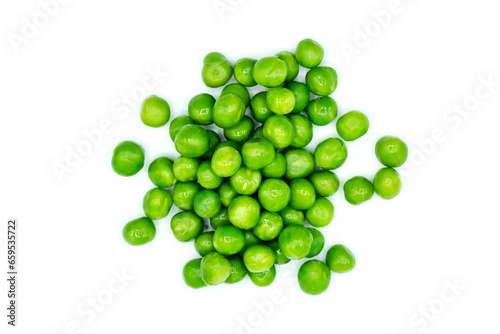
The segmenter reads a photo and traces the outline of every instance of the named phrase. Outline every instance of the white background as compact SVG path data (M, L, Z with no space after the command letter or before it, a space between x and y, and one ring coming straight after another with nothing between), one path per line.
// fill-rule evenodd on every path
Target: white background
M390 0L362 1L269 1L221 0L227 11L218 14L213 1L71 1L61 6L45 25L15 48L9 40L42 10L38 1L3 1L0 7L1 36L0 89L0 129L2 158L0 164L0 217L3 223L10 217L19 218L19 326L7 333L297 333L301 332L370 333L499 333L499 297L499 166L498 152L500 58L498 9L491 0L457 1L401 0L397 11L381 29L372 13L390 8ZM224 53L232 63L242 57L263 57L284 50L294 51L297 42L310 36L325 47L324 63L337 69L340 84L333 95L343 113L356 108L366 113L372 122L368 135L349 145L349 161L337 172L342 181L359 174L371 178L380 166L374 155L375 140L384 135L398 135L410 145L411 155L406 168L403 191L398 198L386 202L377 197L357 208L346 203L341 190L331 198L335 206L334 222L323 230L328 245L344 243L357 255L357 267L352 273L333 276L329 290L320 296L310 297L297 289L296 272L302 261L279 267L277 280L268 288L255 288L247 277L244 283L192 290L184 285L180 272L185 262L197 256L191 243L181 244L174 239L169 227L169 217L157 222L157 238L147 246L135 248L124 243L120 232L125 223L142 215L142 196L152 187L145 169L131 179L115 175L109 164L114 145L128 138L144 145L148 163L160 155L177 156L166 127L155 130L140 124L138 103L124 109L123 95L138 91L149 67L169 73L151 92L168 99L174 116L185 115L189 98L203 91L218 95L218 90L204 88L200 76L203 56L212 50ZM59 181L52 167L55 162L64 164L69 151L86 141L83 132L97 129L104 119L112 120L112 129ZM108 292L116 271L133 276L118 293ZM336 135L334 123L317 130L311 148L321 140ZM6 281L0 283L2 334L6 327ZM476 88L487 94L480 77L498 82L487 97L475 98ZM100 311L89 312L89 300L110 297ZM448 109L465 104L472 111L460 117ZM1 268L5 268L5 226L2 222ZM341 49L347 44L358 46L357 53L348 58ZM368 41L355 40L360 30L371 29ZM455 294L446 289L455 282L461 286ZM441 133L439 143L429 141L434 133ZM268 311L259 311L255 303L266 305ZM272 306L268 305L273 296L281 296ZM115 113L117 106L129 114Z

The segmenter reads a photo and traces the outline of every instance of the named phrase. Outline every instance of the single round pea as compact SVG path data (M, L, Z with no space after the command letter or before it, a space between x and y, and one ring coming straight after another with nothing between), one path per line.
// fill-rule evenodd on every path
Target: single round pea
M215 231L213 239L214 246L217 252L224 255L232 255L238 253L244 247L245 243L245 237L242 231L238 228L230 224L224 225L218 227Z
M358 111L351 111L341 116L337 121L336 126L337 132L341 138L347 141L353 141L361 137L366 134L369 128L369 121L367 117L362 113Z
M254 86L257 84L253 77L253 71L255 64L257 61L256 59L248 58L242 58L237 61L234 65L234 75L236 80L241 84L249 87Z
M226 225L230 224L227 208L223 207L215 216L210 218L210 224L212 228L217 229L219 226Z
M148 126L156 128L163 126L167 123L170 118L170 107L168 103L163 99L155 95L151 95L144 100L141 107L140 116L143 123Z
M225 146L221 147L219 146L215 151L210 163L212 169L214 173L220 177L229 177L238 171L242 163L242 159L241 155L239 151L233 147L229 146Z
M213 119L215 124L221 128L227 128L237 124L243 117L245 113L245 102L236 94L232 93L228 93L221 96L216 100L213 111Z
M266 103L267 91L262 91L253 96L250 102L250 110L252 115L255 120L263 124L268 118L274 114L269 108Z
M188 113L190 118L196 123L202 125L208 125L213 123L213 116L212 118L214 103L215 105L215 98L211 95L206 93L202 93L195 96L189 101L188 106Z
M317 67L308 71L306 75L306 84L308 88L313 94L323 96L331 95L335 90L337 86L337 74L333 68L329 67Z
M156 229L155 225L152 220L146 217L142 217L128 222L124 227L122 233L123 237L127 243L134 246L143 245L153 240L156 233Z
M322 47L318 43L311 39L304 39L298 43L295 54L295 56L299 64L307 68L311 68L315 67L319 65L323 59L324 55L324 51Z
M233 199L238 195L230 185L229 182L225 181L227 182L223 182L219 188L218 193L222 204L226 207L228 207Z
M196 182L179 182L174 186L173 193L173 202L179 209L184 210L193 210L193 203L195 195L203 188Z
M224 128L224 135L226 139L231 140L240 144L246 142L251 134L254 128L254 124L251 118L245 115L240 122L228 128Z
M281 87L275 87L268 90L266 97L266 103L269 109L276 114L280 115L289 114L293 109L295 105L295 97L292 91L288 90L287 88Z
M402 166L405 162L407 158L408 154L408 148L406 144L400 139L396 137L387 136L380 138L376 144L375 152L378 160L384 165L388 167L398 167Z
M176 150L182 155L188 157L195 158L200 157L208 151L209 147L209 137L207 131L198 125L192 124L187 124L182 127L177 134L174 142Z
M211 160L216 148L221 142L221 140L218 134L212 130L207 130L207 133L209 137L209 148L208 150L201 158L205 160Z
M243 260L246 267L248 271L254 273L259 272L263 272L270 269L274 265L276 257L273 249L268 246L261 244L257 244L251 246L247 248L243 256Z
M295 131L295 135L293 140L290 145L294 147L301 148L306 146L312 141L313 135L313 129L311 121L308 118L301 114L292 114L289 118L293 125Z
M184 156L178 156L173 163L173 173L178 181L183 182L195 181L197 177L197 171L200 164L200 160L196 158L192 158Z
M307 210L305 215L307 220L312 226L317 227L324 227L331 223L334 215L334 207L332 203L326 197L320 197L316 199L314 204L311 208Z
M310 102L307 107L307 113L312 123L319 126L323 126L328 124L332 122L337 116L338 112L338 108L337 104L334 99L328 96L323 96L311 101Z
M358 205L363 203L372 198L374 192L374 188L371 182L366 178L361 176L357 176L350 179L350 180L346 181L343 188L346 201L354 205Z
M310 182L312 183L315 189L318 196L329 197L336 193L339 187L340 183L338 178L335 173L327 170L320 170L312 173L309 178Z
M313 237L313 240L310 251L306 257L308 258L312 258L318 255L322 250L324 246L325 242L324 236L321 232L314 228L307 228L311 233Z
M282 178L284 175L286 171L286 160L284 156L280 153L276 152L275 157L272 163L261 169L262 175L267 178Z
M225 95L229 93L233 93L239 96L243 101L246 107L247 105L248 107L250 100L250 96L248 90L242 85L238 83L233 83L226 86L225 86L221 92L221 96Z
M201 272L200 268L202 259L200 258L198 259L194 259L186 263L183 269L183 278L186 284L190 287L195 289L202 288L208 285L202 280L201 276Z
M299 285L303 292L312 295L318 295L324 292L328 289L330 282L331 278L331 274L330 270L326 264L320 261L316 260L309 260L302 265L299 270L298 275L298 279Z
M346 159L348 154L347 149L344 142L340 139L336 138L329 138L318 144L314 152L315 163L320 167L327 170L336 169L340 167L344 163Z
M273 115L266 120L264 124L263 133L264 138L268 139L272 143L276 149L284 148L291 144L293 140L295 135L295 131L294 127L292 123L286 116L280 115Z
M254 67L253 72L253 77L256 82L261 85L269 88L279 86L284 83L288 75L288 71L286 62L281 59L277 56L271 57L265 57L257 61Z
M316 192L314 187L311 182L304 178L298 178L291 181L289 185L291 192L291 196L289 206L297 210L307 210L313 206L316 200Z
M376 174L373 180L373 185L375 193L384 199L391 199L397 196L400 191L402 186L400 177L398 172L392 168L386 167L379 170Z
M239 228L244 230L251 229L257 224L260 217L260 206L258 201L249 196L244 195L236 197L232 200L228 208L228 213L230 222L235 226Z
M214 189L220 186L223 180L223 178L214 173L211 167L211 161L205 161L200 164L197 173L197 178L198 182L203 188L210 189Z
M260 170L252 170L243 165L236 173L231 176L229 180L231 186L238 194L245 195L251 195L256 192L259 187L261 183L262 178Z
M289 206L288 206L279 212L279 213L282 218L284 222L284 226L292 225L295 224L300 225L304 225L305 221L305 217L303 211L299 210L297 210Z
M169 133L170 137L173 142L175 141L175 138L180 129L185 125L190 124L194 124L194 121L188 116L181 116L174 118L170 123L169 129Z
M228 284L233 284L239 282L244 279L248 272L244 264L242 257L238 255L234 255L228 258L228 259L231 264L232 267L230 276L226 279L225 283Z
M213 241L214 231L209 231L211 232L205 232L197 236L194 242L194 245L195 249L199 255L203 257L204 256L210 253L215 251L215 249Z
M177 181L173 171L173 161L166 157L159 157L152 162L149 166L148 171L148 175L153 184L161 188L168 188L174 185Z
M232 73L232 68L230 63L225 56L220 53L216 52L211 52L205 56L203 62L202 75L202 79L206 86L213 88L219 87L224 85L228 82L231 77Z
M200 234L202 233L204 227L204 223L202 219L194 213L190 211L181 211L173 216L171 220L171 229L175 238L179 241L183 242L187 242L196 238Z
M144 165L144 151L142 147L134 142L130 141L123 141L117 145L113 152L112 161L112 167L114 171L118 174L122 176L131 176L137 174L141 170Z
M249 138L249 140L256 139L264 139L263 134L263 126L259 126L259 127L255 129L252 133Z
M194 198L193 205L194 210L197 215L203 218L210 218L216 216L220 212L221 208L221 203L220 199L217 194L214 190L207 189L203 189L196 194Z
M283 225L283 220L279 214L271 212L265 211L262 212L258 223L253 229L254 234L260 239L264 241L269 241L276 238L279 234L283 228L284 224Z
M242 158L245 165L246 166L251 169L256 170L262 169L272 163L275 157L275 151L272 143L265 139L252 139L243 144L242 149Z
M276 54L279 58L285 62L287 67L287 75L285 81L285 82L289 82L295 79L299 73L299 69L297 61L295 57L291 52L287 51L283 51Z
M305 110L310 100L310 92L306 84L297 81L288 82L284 87L288 89L293 92L295 99L295 105L291 113L299 113Z
M171 194L166 190L159 188L153 188L146 193L143 200L143 209L147 217L153 220L161 219L167 216L171 208L173 203L173 199Z
M346 247L342 245L338 244L331 247L328 251L326 255L326 262L328 266L333 272L340 273L345 273L351 271L355 266L356 261L354 256L350 250Z
M263 287L269 286L275 280L276 274L276 270L274 264L271 268L265 271L256 273L249 272L248 274L251 280L256 286Z
M291 194L290 187L283 180L270 178L262 182L260 187L258 191L258 197L261 204L264 209L271 212L277 212L283 210L288 204L290 200Z
M314 171L315 167L315 162L313 154L307 150L302 148L297 148L286 151L285 156L286 161L287 165L285 176L287 179L292 180L298 178L303 178L307 177Z
M276 260L275 259L275 264L279 265L289 263L291 260L284 255L279 247L278 237L268 242L267 243L268 246L272 248L275 252Z
M261 240L256 236L252 230L243 230L243 232L245 236L245 245L241 251L240 250L239 255L243 256L244 255L244 251L249 247L256 244L260 244L261 242Z
M200 269L202 280L208 285L217 285L225 282L230 275L232 270L232 266L230 261L223 255L216 252L208 254L204 256L201 262Z
M310 251L313 240L313 237L310 231L303 226L294 224L288 226L283 229L278 238L279 246L285 256L291 259L296 260L302 259L308 255Z

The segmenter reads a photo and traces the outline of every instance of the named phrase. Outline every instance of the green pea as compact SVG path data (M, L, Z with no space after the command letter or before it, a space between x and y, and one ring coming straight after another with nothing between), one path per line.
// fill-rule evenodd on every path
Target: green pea
M230 224L227 208L223 207L215 216L210 218L210 224L212 228L217 229L219 226L226 225Z
M245 102L236 94L232 93L228 93L221 96L216 100L213 111L213 119L216 125L221 128L228 128L232 126L237 124L243 117L245 113Z
M224 85L228 82L231 77L232 73L232 68L230 63L225 56L220 53L216 52L211 52L204 57L203 64L202 75L202 79L206 86L213 88L219 87Z
M224 256L216 252L208 254L204 256L201 262L200 269L202 280L208 285L217 285L225 282L230 275L232 270L232 266L230 261Z
M284 83L286 79L288 74L288 70L286 62L281 59L277 56L270 57L265 57L257 61L254 67L253 72L253 77L256 82L261 85L269 88L272 87L277 87Z
M166 157L159 157L152 162L149 166L148 171L148 175L153 184L161 188L168 188L174 185L174 184L178 182L173 172L173 161Z
M241 165L242 161L241 155L238 150L232 147L228 146L221 147L219 146L212 157L211 163L211 167L214 173L220 177L229 177L238 171Z
M190 211L183 211L176 214L172 217L170 226L174 236L178 241L185 242L195 239L198 235L202 233L204 227L204 223L202 219L194 213Z
M306 84L297 81L288 82L284 87L288 89L293 92L295 99L295 105L291 113L299 113L305 110L310 100L310 92Z
M195 181L197 177L197 171L200 164L200 160L196 158L192 158L184 156L178 156L173 163L173 173L178 181L183 182Z
M392 168L386 167L379 170L376 174L373 180L373 185L375 193L384 199L391 199L397 196L400 191L402 186L400 177L398 172Z
M258 139L264 139L263 134L263 126L259 126L261 127L256 128L252 133L249 138L249 140Z
M242 257L238 255L234 255L228 258L228 259L231 264L232 267L230 276L226 279L225 283L228 284L233 284L239 282L244 279L248 272L244 264Z
M293 260L297 260L301 259L305 257L309 254L313 240L313 237L310 231L303 226L294 224L288 226L283 229L278 238L279 246L285 256Z
M183 277L185 284L194 289L202 288L208 285L202 280L201 276L201 272L200 268L202 259L201 258L197 259L194 259L186 263L183 269Z
M366 178L361 176L357 176L352 178L345 183L343 188L346 201L354 205L358 205L363 203L372 198L374 191L372 183Z
M266 120L264 124L263 133L264 138L268 139L272 143L276 149L284 148L291 144L293 140L295 135L295 131L294 127L292 123L286 116L280 115L273 115Z
M269 109L276 114L281 115L288 114L294 109L295 103L295 98L294 93L286 88L282 87L275 87L268 90L266 97L266 103Z
M243 230L243 234L245 235L245 245L242 250L238 253L239 255L243 256L248 247L262 243L260 239L255 235L252 230Z
M243 144L242 149L242 155L243 163L249 168L255 170L261 169L267 166L272 163L275 157L275 151L273 146L271 142L265 139L252 139Z
M253 77L253 71L255 64L257 61L256 59L248 58L242 58L237 61L234 65L234 75L236 80L241 84L249 87L254 86L257 84Z
M143 168L144 164L144 151L142 147L134 142L130 141L123 141L117 145L113 152L112 161L112 167L114 171L118 174L122 176L131 176L136 174Z
M337 104L334 99L328 96L323 96L311 101L310 102L307 107L307 113L312 123L319 126L323 126L328 124L332 122L336 117L338 113L338 108Z
M209 148L208 150L201 158L205 160L211 160L216 148L221 142L219 135L215 132L211 130L207 130L207 133L209 137Z
M238 195L230 185L229 182L225 181L227 182L223 182L219 188L218 193L221 200L222 205L226 207L228 207L233 199Z
M302 291L308 294L313 295L318 295L324 292L328 289L330 282L331 278L331 274L330 270L326 264L320 261L316 260L310 260L301 265L298 274L298 279L299 285Z
M283 210L288 204L290 200L291 194L290 187L283 181L279 179L274 179L270 178L262 182L260 187L258 191L258 197L261 204L264 209L271 212L277 212Z
M323 59L324 55L324 51L322 47L318 43L311 39L304 39L298 43L295 54L295 56L299 64L307 68L313 68L319 65Z
M283 228L284 224L283 225L283 220L279 214L271 212L265 211L262 212L258 223L253 229L254 234L260 239L264 241L269 241L275 239L279 234Z
M258 272L263 272L270 269L274 265L276 257L274 251L268 246L261 244L257 244L251 246L247 248L243 256L243 259L245 266L249 272L255 273Z
M333 272L340 273L345 273L351 271L355 266L356 261L354 256L350 250L346 247L342 245L338 244L331 247L328 251L326 255L326 262L328 266Z
M210 189L214 189L220 186L223 180L223 178L214 173L211 167L211 161L203 161L200 165L197 171L197 178L198 182L203 188Z
M314 204L311 208L307 210L305 215L307 220L312 226L317 227L324 227L331 223L334 215L334 207L332 203L328 199L324 197L320 197L316 199Z
M312 153L305 149L301 148L286 150L285 157L287 165L285 176L287 179L292 180L298 178L303 178L307 177L314 171L315 165L314 157Z
M305 221L305 217L303 211L299 210L297 210L289 206L288 206L279 212L279 213L282 218L284 222L284 226L292 225L295 224L300 225L304 225Z
M188 157L195 158L200 157L208 151L209 147L209 137L207 131L198 125L192 124L187 124L182 127L177 134L174 142L176 150L182 155Z
M242 85L238 83L233 83L224 87L222 91L221 92L221 96L225 95L229 93L233 93L239 96L243 101L246 107L247 106L248 106L250 102L250 96L248 90Z
M294 128L295 135L290 145L294 147L301 148L306 146L312 141L313 135L313 129L311 121L308 118L301 114L292 114L289 118Z
M308 88L313 94L323 96L331 95L335 90L337 86L338 79L337 78L337 74L333 68L329 67L317 67L308 71L306 75L306 84Z
M271 268L265 271L256 273L249 272L248 274L251 280L256 286L263 287L269 286L275 280L276 274L276 270L274 264Z
M240 122L228 128L224 128L224 135L227 139L241 144L247 141L253 130L254 124L251 118L245 115Z
M336 169L340 167L344 163L346 159L348 154L347 149L344 142L340 139L336 138L329 138L318 144L314 152L315 163L320 167L327 170Z
M314 228L308 228L308 229L311 233L313 237L313 240L310 251L306 257L308 258L312 258L318 255L322 250L324 246L325 242L324 236L321 232Z
M295 79L299 73L299 69L297 61L293 53L287 51L283 51L276 54L279 58L285 62L287 67L287 75L285 81L289 82Z
M335 173L327 170L320 170L312 173L309 179L313 185L315 189L318 196L329 197L336 193L339 187L340 183L338 178Z
M141 107L140 116L143 123L148 126L156 128L163 126L167 123L170 118L170 107L168 103L163 99L155 95L151 95L144 100Z
M217 252L224 255L232 255L238 253L244 247L245 243L245 237L242 231L238 228L230 224L224 225L218 227L215 231L213 239L214 246Z
M239 194L244 195L251 195L256 192L259 187L261 183L262 178L260 170L252 170L243 165L237 172L230 177L230 184L233 189Z
M212 118L214 103L215 105L215 98L211 95L206 93L202 93L195 96L189 101L188 106L188 113L190 118L196 123L202 125L208 125L213 123L213 116Z
M193 203L195 195L203 188L196 182L179 182L174 186L173 193L173 202L179 209L184 210L193 210Z
M402 166L405 162L407 158L408 154L408 148L406 144L400 139L396 137L386 136L381 138L377 141L375 150L377 158L382 164L388 167L398 167Z
M171 208L173 203L173 199L171 194L166 190L159 188L153 188L146 193L143 200L143 209L147 217L153 220L161 219L167 216Z
M362 113L358 111L351 111L341 116L337 121L336 126L337 132L341 138L347 141L353 141L361 137L366 134L369 128L369 121L367 117Z
M284 175L286 171L286 160L284 156L280 153L276 152L275 157L272 163L261 169L262 175L267 178L282 178Z
M129 222L124 226L122 234L126 242L131 245L136 246L143 245L153 240L155 236L156 232L156 228L152 220L146 217L142 217L137 219L136 219Z
M235 226L241 229L247 230L253 228L257 224L260 217L260 207L259 202L250 196L243 195L237 197L232 200L228 208L228 213L230 222Z
M197 215L203 218L210 218L216 216L220 212L221 208L221 203L220 199L217 194L214 190L207 189L203 189L196 194L194 198L193 205L194 210Z
M228 146L233 148L240 152L241 149L240 144L237 143L233 141L229 140L224 140L226 141L223 141L217 145L215 150L222 147L226 147Z
M250 102L250 110L252 115L255 120L263 124L268 118L274 114L269 108L266 103L267 91L262 91L253 96Z
M169 133L170 137L173 142L175 141L175 138L180 129L185 125L190 124L194 124L194 121L188 116L181 116L174 118L170 123L169 129Z
M291 196L289 206L297 210L307 210L313 206L316 200L316 194L315 189L311 182L310 182L304 178L297 178L293 180L289 184L291 191Z
M210 231L212 232L205 232L197 236L194 242L194 245L195 249L199 255L203 257L204 256L210 253L215 251L215 249L213 241L214 232Z
M268 246L272 248L275 252L276 260L275 259L275 264L279 265L289 263L291 260L284 255L279 247L278 237L268 242L267 243Z

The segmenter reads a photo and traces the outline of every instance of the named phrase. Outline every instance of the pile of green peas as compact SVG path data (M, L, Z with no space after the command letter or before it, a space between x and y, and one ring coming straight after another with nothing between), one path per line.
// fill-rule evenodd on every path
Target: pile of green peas
M171 218L170 225L174 237L181 242L194 242L194 247L200 258L193 259L184 266L183 277L188 287L197 288L224 283L231 284L241 281L248 275L254 284L261 287L270 285L276 278L276 266L307 258L298 271L299 287L311 296L323 293L329 286L332 271L336 273L350 272L355 266L355 257L347 247L337 244L328 249L324 262L314 259L325 247L325 238L319 229L331 224L335 209L329 198L339 190L340 180L333 171L341 167L348 157L347 143L363 137L369 129L368 117L360 111L349 111L336 120L337 137L331 137L318 144L312 153L305 147L313 140L313 126L326 126L336 119L339 111L336 101L330 96L337 88L337 74L333 68L322 65L324 49L310 38L299 42L294 53L284 51L262 59L242 58L232 65L221 53L211 52L203 60L202 79L206 86L213 88L223 87L218 98L206 93L197 94L188 102L188 115L180 116L170 122L169 133L179 155L175 160L165 157L156 158L148 167L148 175L155 187L145 194L143 202L144 216L127 223L122 231L125 241L132 245L143 245L154 239L156 232L154 220L165 219L173 205L182 210ZM396 168L405 163L409 149L400 138L385 135L375 145L375 155L384 166L371 181L366 177L358 176L346 181L343 186L345 199L349 204L358 205L372 198L374 192L384 199L394 198L401 191L401 180ZM118 175L135 176L144 166L145 154L141 145L125 140L114 149L111 166ZM163 98L153 95L144 100L139 116L145 125L158 128L166 125L170 118L170 106ZM300 67L306 68L305 83L296 80ZM251 97L248 88L258 85L266 88ZM205 127L214 124L221 129L225 140L216 132ZM205 229L205 220L209 220L211 229ZM228 84L233 74L236 82Z

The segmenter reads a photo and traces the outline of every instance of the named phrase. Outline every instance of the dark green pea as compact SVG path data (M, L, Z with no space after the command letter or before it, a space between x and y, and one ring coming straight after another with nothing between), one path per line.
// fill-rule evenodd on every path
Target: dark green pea
M237 143L233 141L229 140L225 140L218 144L215 149L216 151L219 148L223 147L227 147L228 146L233 148L239 151L241 150L240 144Z
M188 157L195 158L200 157L208 151L209 147L209 137L207 131L198 125L192 124L187 124L180 129L175 138L174 144L177 151L182 155Z
M222 205L226 207L228 207L233 199L238 195L230 185L228 181L224 182L223 182L219 188L218 193L221 200Z
M208 254L204 256L201 262L200 269L202 280L208 285L217 285L225 282L230 275L232 270L232 266L229 260L224 256L216 252Z
M252 229L257 224L260 217L260 205L258 201L253 198L249 196L242 195L237 197L232 200L228 208L228 213L230 222L235 226L241 229L245 230Z
M257 61L254 67L253 72L253 77L256 82L261 85L269 88L272 87L277 87L284 83L287 77L288 71L286 62L276 56L271 57L265 57Z
M279 179L274 179L270 178L272 179L267 179L261 183L261 185L258 191L258 197L261 204L264 209L271 212L277 212L283 210L288 204L290 200L291 195L290 188L285 182Z
M313 206L316 200L316 194L314 186L307 180L303 178L298 178L291 181L289 185L291 192L291 196L289 206L297 210L307 210Z
M245 103L239 95L232 93L228 93L221 96L216 100L213 111L213 119L216 125L222 128L227 128L237 124L243 117L245 113Z
M337 116L338 112L338 108L337 104L334 99L328 96L323 96L311 101L310 102L307 107L307 113L312 123L319 126L323 126L328 124L332 122Z
M311 232L303 226L294 224L288 226L283 229L278 238L279 246L285 256L293 260L297 260L301 259L305 257L309 254L313 239Z
M168 188L174 185L177 181L173 171L173 161L166 157L159 157L152 162L149 166L148 171L148 175L153 184L161 188Z
M190 211L183 211L176 214L172 217L170 226L174 236L178 241L185 242L195 239L198 235L202 233L204 227L204 223L202 219L194 213Z
M194 210L197 215L203 218L210 218L216 216L220 212L221 208L221 203L220 199L215 191L207 189L203 189L196 194L194 198L193 205Z
M358 111L350 111L338 119L336 125L337 132L341 138L347 141L353 141L361 137L366 134L369 128L369 121L367 117L362 113Z
M202 93L195 96L189 101L188 106L188 113L191 119L196 123L202 125L208 125L213 123L213 118L212 118L214 103L215 105L215 98L211 95L206 93Z
M278 237L268 242L267 243L268 246L272 248L275 252L276 260L275 259L275 264L279 265L289 263L291 260L284 255L279 247Z
M222 147L219 146L215 151L215 152L210 163L211 167L214 173L220 177L229 177L238 171L242 163L242 158L240 152L236 149L228 145Z
M248 106L250 102L250 96L248 90L242 85L238 83L233 83L224 87L224 88L221 93L221 96L225 95L229 93L233 93L239 96L243 101L246 107L247 106Z
M328 266L324 263L320 261L316 260L309 260L302 265L299 270L298 275L298 279L299 285L303 292L312 295L318 295L324 292L328 289L330 283L331 277L331 273Z
M258 223L253 229L254 234L260 239L264 241L269 241L276 238L282 230L284 225L281 216L277 213L265 211L262 212Z
M243 165L237 172L230 177L230 184L233 189L239 194L244 195L251 195L256 192L259 187L261 183L262 178L260 170L252 170Z
M295 54L295 56L299 64L307 68L313 68L319 65L323 59L324 55L324 51L322 47L318 43L311 39L304 39L298 43Z
M202 288L208 285L202 280L200 267L202 259L200 258L198 259L194 259L186 263L183 269L183 278L186 284L187 285L194 289Z
M169 134L172 141L174 142L175 140L176 135L183 126L189 124L194 124L194 121L188 116L181 116L174 118L170 123L169 130Z
M151 95L145 99L141 107L140 117L143 123L148 126L156 128L160 127L166 124L170 118L170 107L168 103L163 99L155 95Z
M292 180L298 178L306 178L314 171L315 167L315 163L313 154L307 150L302 148L295 149L291 149L285 152L285 157L287 165L285 176L287 179Z
M373 180L374 191L383 199L391 199L397 196L400 191L402 186L400 177L397 171L392 168L386 167L379 170L376 174Z
M159 188L153 188L146 193L143 200L143 209L147 217L153 220L161 219L167 216L171 208L173 203L173 199L171 194L167 190Z
M137 174L141 170L144 165L144 151L141 146L131 141L123 141L117 145L113 152L112 161L112 167L114 171L118 174L122 176L131 176Z
M258 139L266 139L263 136L263 126L259 126L261 127L256 128L252 133L249 138L249 140Z
M337 74L333 68L329 67L317 67L308 71L306 75L306 83L308 88L313 94L323 96L331 95L335 90L337 86Z
M152 220L146 217L142 217L131 221L124 226L122 233L123 237L128 244L135 246L143 245L153 240L155 236L156 232L156 228Z
M261 169L262 175L267 178L282 178L284 175L286 171L286 160L284 156L280 153L276 152L275 157L272 163Z
M193 203L195 195L203 188L196 182L179 182L174 186L173 193L173 199L174 203L179 209L184 210L193 210Z
M312 141L313 135L313 129L311 121L308 118L301 114L292 114L289 118L293 125L295 131L295 135L293 140L290 145L294 147L301 148L306 146Z
M350 179L350 180L346 181L343 188L346 201L353 205L357 205L361 204L365 202L373 197L374 189L372 183L366 178L361 176L357 176Z
M292 123L286 116L280 115L275 115L270 117L265 121L263 131L263 136L267 139L273 144L276 149L284 148L291 144L293 140L295 135L295 131L294 127Z
M250 117L244 116L239 123L236 124L231 127L224 129L224 135L227 139L241 144L247 141L253 130L254 124Z
M377 158L381 163L388 167L398 167L402 166L405 162L407 158L408 154L408 148L406 144L400 139L396 137L386 136L377 141L375 150Z
M249 58L242 58L237 61L234 65L234 75L236 80L241 84L249 87L254 86L257 84L253 77L253 69L257 60Z
M276 54L279 58L285 62L287 67L287 75L285 81L289 82L295 79L297 76L299 72L299 67L296 59L293 53L287 51L283 51Z
M213 88L219 87L224 85L228 82L231 77L232 73L232 68L230 63L225 56L220 53L216 52L211 52L204 57L203 64L202 75L202 79L206 86Z
M275 87L268 90L266 97L266 103L269 109L276 114L281 115L288 114L294 109L295 103L295 97L292 91L288 90L287 88L281 87Z
M228 284L232 284L237 283L244 279L248 272L244 264L242 257L238 255L234 255L228 258L228 259L231 264L232 267L230 276L226 279L225 283Z
M205 160L210 160L212 157L214 153L216 148L221 142L219 135L215 132L211 130L207 130L207 131L209 138L209 148L208 150L201 158Z
M334 215L334 207L332 203L328 199L324 197L320 197L316 199L314 204L311 208L307 210L305 215L307 220L312 226L317 227L324 227L331 223Z
M315 163L320 167L327 170L336 169L340 167L344 163L346 159L348 154L347 149L344 142L340 139L336 138L329 138L318 144L314 152Z
M299 210L297 210L289 206L288 206L279 212L279 213L282 218L284 222L284 226L292 225L295 224L300 225L304 225L305 221L305 217L303 212Z
M211 167L211 161L205 161L200 164L197 173L197 178L198 182L203 188L210 189L214 189L220 186L223 180L223 178L219 176L214 173Z
M215 231L213 239L214 246L217 252L224 255L232 255L237 253L242 250L245 244L245 237L242 231L238 228L230 224L224 225L218 227Z
M318 255L322 250L324 246L325 242L324 236L321 232L314 228L307 228L311 233L313 237L313 240L309 254L305 257L310 258L312 258Z
M291 113L299 113L305 110L310 100L310 92L306 84L299 82L294 81L287 83L284 87L288 89L293 92L295 99L295 105Z
M270 269L274 265L276 257L273 249L268 246L261 244L256 244L248 247L244 253L243 258L244 264L248 271L254 273L259 272L263 272Z
M242 147L242 158L245 165L246 166L251 169L256 170L263 168L272 163L275 157L275 151L273 146L271 142L265 139L253 139L246 142Z
M267 91L262 91L253 96L250 102L250 110L252 115L255 120L263 124L268 118L274 114L268 107L266 101Z
M197 171L200 164L200 160L196 158L191 158L183 156L178 156L173 163L173 172L178 181L183 182L196 181L197 177Z
M244 255L244 251L249 247L256 244L260 244L261 242L261 240L254 234L252 230L243 230L243 232L245 236L245 245L243 249L239 252L239 255L243 256Z
M342 245L338 244L331 247L328 251L326 255L326 262L328 266L333 272L340 273L345 273L351 271L355 267L356 261L354 256L350 250L346 247Z
M217 229L219 226L231 224L230 223L228 215L228 209L223 207L215 216L210 218L210 224L212 228Z
M328 197L333 195L338 190L340 183L338 178L335 173L327 170L320 170L312 173L309 179L313 185L315 189L318 196Z
M275 280L276 274L276 270L274 264L271 268L265 271L256 273L249 272L248 274L251 280L256 286L261 287L265 287L270 285Z
M209 253L214 252L215 250L213 242L214 231L209 231L211 232L205 232L196 237L194 244L195 249L199 255L203 257Z

